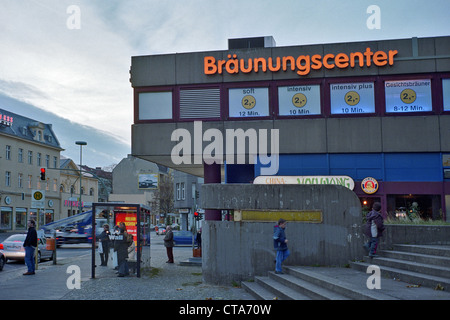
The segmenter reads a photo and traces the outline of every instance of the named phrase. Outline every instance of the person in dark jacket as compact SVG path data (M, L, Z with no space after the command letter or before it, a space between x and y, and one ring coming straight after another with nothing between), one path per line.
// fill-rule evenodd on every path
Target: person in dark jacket
M168 263L174 263L173 252L174 243L173 240L173 234L171 226L167 226L166 230L166 234L164 240L164 245L166 248L167 255L168 257L168 261L165 262Z
M114 245L114 249L117 253L118 267L118 277L123 277L129 275L129 269L127 261L128 257L128 249L127 234L125 225L122 221L119 224L119 235L115 236Z
M278 224L274 228L273 240L274 242L274 248L277 252L276 256L276 260L275 273L279 274L283 274L282 269L282 262L288 258L290 254L287 245L288 241L285 235L285 229L287 225L287 221L283 219L279 219Z
M385 227L383 222L383 218L380 213L381 209L381 205L378 201L373 204L372 210L366 217L366 222L364 231L365 235L369 238L368 242L364 244L364 247L368 253L370 258L377 257L376 253L380 237L381 237Z
M99 246L101 243L102 248L102 252L100 254L101 262L101 266L107 266L107 264L109 256L110 235L109 226L110 225L107 224L103 225L103 232L98 236L99 242Z
M35 273L35 258L34 256L36 248L38 244L37 231L36 233L35 225L35 221L33 220L29 220L28 223L28 230L27 235L23 244L23 246L25 250L25 262L27 266L28 270L27 272L22 275L34 275Z

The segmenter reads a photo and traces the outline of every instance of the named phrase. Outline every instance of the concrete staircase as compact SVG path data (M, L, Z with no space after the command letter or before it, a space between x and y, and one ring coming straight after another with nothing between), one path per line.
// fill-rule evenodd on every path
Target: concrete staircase
M435 289L443 288L450 293L450 246L426 245L394 245L393 250L384 250L379 252L380 257L374 258L364 257L364 262L350 262L351 267L357 270L365 271L370 264L379 266L383 276L416 285L428 287Z
M374 258L365 257L363 262L350 262L351 268L315 267L293 266L284 267L285 274L276 274L270 271L266 277L255 277L255 282L243 282L242 286L253 296L257 299L268 300L278 299L283 300L413 300L427 300L450 299L450 246L436 246L396 245L392 251L379 251L380 257ZM366 273L368 265L376 265L380 267L381 273L381 289L368 289L366 282L373 273Z

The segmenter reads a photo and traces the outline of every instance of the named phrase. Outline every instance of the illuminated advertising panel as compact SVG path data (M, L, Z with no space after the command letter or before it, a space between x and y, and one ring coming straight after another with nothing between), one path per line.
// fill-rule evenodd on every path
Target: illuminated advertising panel
M424 79L422 80L410 80L390 81L386 81L385 86L386 112L394 113L415 112L423 112L432 111L431 86L431 79Z
M278 88L279 110L279 115L284 116L292 116L315 115L321 115L320 85L303 85L301 86L284 86Z

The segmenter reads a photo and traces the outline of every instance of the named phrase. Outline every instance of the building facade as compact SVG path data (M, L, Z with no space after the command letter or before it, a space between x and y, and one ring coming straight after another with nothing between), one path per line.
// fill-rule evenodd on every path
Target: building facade
M167 183L166 179L169 175L168 168L128 155L128 157L121 160L118 165L112 171L113 191L109 196L109 201L113 202L134 203L143 205L151 209L151 217L150 222L154 224L162 223L165 219L167 213L172 213L170 203L173 209L173 187L169 188L170 190L166 190ZM165 205L169 201L169 206ZM170 195L165 194L168 191ZM169 185L172 186L172 181Z
M190 230L190 228L194 223L194 219L193 212L201 210L200 203L201 192L200 192L203 182L203 178L191 175L184 172L176 171L173 172L174 188L174 205L175 211L180 215L180 226L182 230Z
M37 209L33 207L31 197L34 190L39 190L45 194L44 208L40 209L38 223L41 225L60 218L61 213L59 209L61 206L59 189L60 173L59 169L60 153L62 149L50 124L46 124L5 110L0 109L0 210L0 230L26 230L28 218L36 219ZM41 168L46 168L45 180L41 180Z
M99 184L98 179L83 169L82 170L81 182L80 181L80 167L75 164L73 160L67 158L61 157L60 168L60 178L61 180L60 185L61 207L60 206L61 217L68 217L83 212L87 211L92 209L92 203L99 202L98 199ZM81 196L80 195L80 183L81 183Z
M291 177L307 183L351 178L353 191L360 197L362 206L369 208L374 201L381 201L383 213L397 218L415 211L424 219L449 219L450 198L450 36L360 42L277 47L272 39L231 39L227 50L132 57L131 82L134 89L134 123L132 127L132 155L205 178L205 183L252 183L258 176L275 175L280 178L269 183L282 183L284 177ZM206 220L220 220L218 212L206 212Z

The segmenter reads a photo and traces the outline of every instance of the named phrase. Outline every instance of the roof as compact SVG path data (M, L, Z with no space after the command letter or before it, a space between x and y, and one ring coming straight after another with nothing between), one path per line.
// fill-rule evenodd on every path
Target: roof
M43 123L36 120L32 119L26 117L0 108L0 134L3 134L11 136L50 147L59 149L63 150L55 134L52 129L52 125ZM35 128L40 128L43 132L43 139L40 141L34 139L36 132Z

